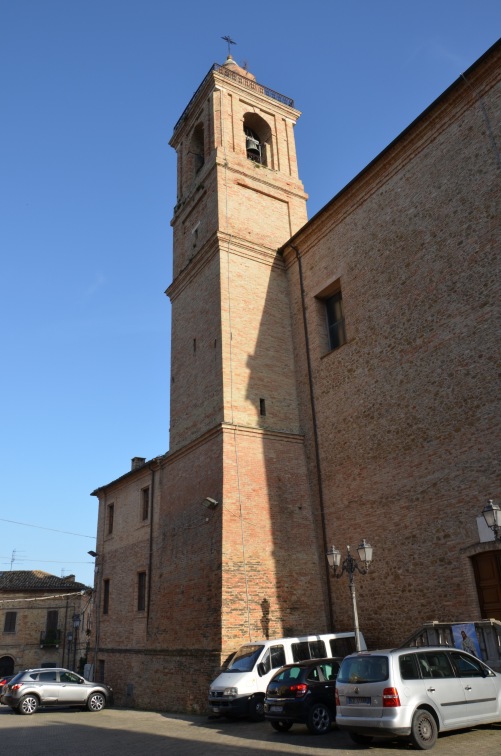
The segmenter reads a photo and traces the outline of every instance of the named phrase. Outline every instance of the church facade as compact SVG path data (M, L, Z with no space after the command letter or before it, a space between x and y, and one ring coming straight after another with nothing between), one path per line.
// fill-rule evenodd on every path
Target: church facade
M316 216L307 222L306 195L298 174L294 135L298 112L290 99L262 85L231 59L210 70L174 128L171 144L177 153L177 203L173 214L174 271L167 293L172 303L170 451L150 461L135 458L130 472L93 492L99 499L93 648L96 674L113 685L119 704L174 710L204 710L208 686L227 656L243 642L289 635L353 629L347 580L332 580L325 555L332 542L342 550L366 538L374 547L374 566L357 583L360 624L370 646L398 644L425 620L459 621L501 616L501 544L478 519L487 498L499 496L500 418L499 311L501 46L492 48Z

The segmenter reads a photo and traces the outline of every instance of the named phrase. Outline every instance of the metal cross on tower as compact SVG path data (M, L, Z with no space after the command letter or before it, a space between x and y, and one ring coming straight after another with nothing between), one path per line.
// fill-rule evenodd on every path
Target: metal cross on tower
M223 36L222 39L227 42L228 46L228 56L231 57L231 51L230 53L231 47L229 46L237 44L236 43L236 42L232 40L230 36L229 35Z

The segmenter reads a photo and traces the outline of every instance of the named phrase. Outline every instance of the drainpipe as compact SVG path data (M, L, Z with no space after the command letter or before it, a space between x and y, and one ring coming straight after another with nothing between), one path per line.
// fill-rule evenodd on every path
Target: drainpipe
M327 541L325 512L324 503L323 486L319 448L316 408L313 387L312 367L311 362L310 346L306 313L304 284L301 254L299 250L293 245L289 243L288 246L295 252L298 266L303 322L306 351L309 389L313 431L314 446L321 519L321 526L323 550L323 558L325 577L327 588L327 593L328 613L331 629L334 630L334 620L333 607L330 586L331 585L328 562L325 556L328 550Z
M151 594L152 578L153 544L153 520L154 510L155 478L155 470L150 464L149 468L151 472L151 478L150 513L149 551L148 564L148 578L147 601L146 630L148 634L150 615Z

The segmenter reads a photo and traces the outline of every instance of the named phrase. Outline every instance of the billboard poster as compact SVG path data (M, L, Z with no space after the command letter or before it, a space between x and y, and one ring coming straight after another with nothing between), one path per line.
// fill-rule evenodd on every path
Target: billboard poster
M462 624L456 624L452 625L452 631L455 647L470 653L480 659L482 658L474 623L464 623Z

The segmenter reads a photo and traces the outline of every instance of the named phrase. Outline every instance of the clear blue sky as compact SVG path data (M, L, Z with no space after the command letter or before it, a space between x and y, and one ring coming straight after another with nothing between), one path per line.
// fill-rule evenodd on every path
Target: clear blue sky
M0 569L10 569L12 553L16 551L13 569L43 569L57 575L75 573L78 581L93 583L93 563L86 553L95 546L97 500L89 492L128 471L132 456L154 457L167 451L169 443L169 302L163 292L171 280L172 244L170 221L175 203L175 154L168 144L175 122L214 61L224 63L227 50L221 37L228 34L237 42L232 54L239 64L246 63L259 82L293 98L303 114L296 129L300 175L309 194L309 217L314 214L498 39L501 27L501 2L492 0L270 0L266 3L206 2L172 3L168 0L0 0L1 115L0 173L3 335L0 403L1 452Z

